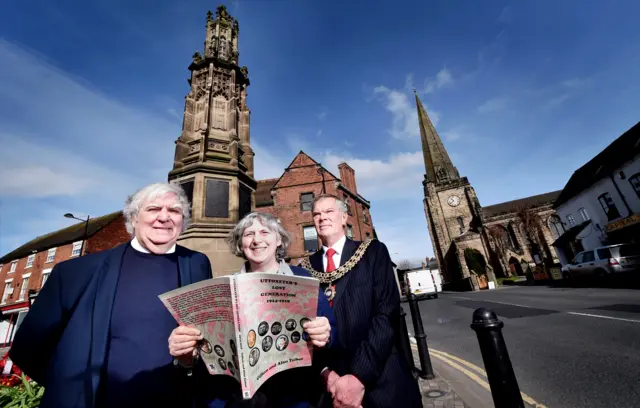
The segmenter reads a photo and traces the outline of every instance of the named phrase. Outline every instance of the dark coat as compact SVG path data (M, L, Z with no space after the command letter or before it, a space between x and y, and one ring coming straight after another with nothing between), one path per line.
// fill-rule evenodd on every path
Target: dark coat
M130 243L126 243L110 250L84 256L57 264L16 334L10 353L11 358L26 374L45 387L45 393L39 408L93 408L96 404L96 398L106 357L111 314L124 253ZM205 255L177 245L180 284L185 285L212 278L211 263Z
M211 376L204 386L198 387L209 391L205 399L207 408L239 408L243 407L280 408L305 408L316 404L320 398L323 391L323 386L320 373L328 364L325 353L339 344L339 335L336 318L321 288L318 295L317 316L327 317L331 326L331 336L330 343L321 349L315 348L313 356L313 362L311 367L301 367L287 370L272 377L262 385L251 400L242 400L240 386L236 380L227 376ZM290 266L293 273L298 276L311 276L307 270L297 266Z
M422 407L421 397L417 382L413 377L407 364L399 352L397 346L400 334L397 330L400 316L400 298L389 253L385 245L379 241L373 240L365 254L355 267L336 282L336 292L333 304L333 310L337 318L340 331L340 347L332 351L330 367L340 375L352 374L365 385L365 394L362 404L363 408L377 408L398 407L409 408ZM347 239L341 257L340 265L346 263L361 243ZM312 266L315 270L324 271L323 260L323 251L319 250L309 258Z

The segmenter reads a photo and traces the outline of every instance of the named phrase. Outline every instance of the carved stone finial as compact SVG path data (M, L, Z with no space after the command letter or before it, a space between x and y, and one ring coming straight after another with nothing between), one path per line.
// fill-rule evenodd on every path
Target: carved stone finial
M207 13L207 22L212 22L213 18L213 13L209 10Z
M231 18L224 5L219 5L216 10L216 17L219 19L226 20L230 20Z
M239 25L237 20L234 20L233 25L233 31L236 33L240 32L239 31Z
M243 66L240 68L240 72L246 77L248 77L248 70L247 66Z
M197 51L192 55L193 61L194 63L198 63L202 61L202 55Z

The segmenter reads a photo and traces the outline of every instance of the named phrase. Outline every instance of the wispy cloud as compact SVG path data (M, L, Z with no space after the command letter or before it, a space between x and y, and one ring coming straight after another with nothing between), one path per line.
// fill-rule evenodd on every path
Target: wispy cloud
M392 116L392 126L388 131L391 136L396 139L409 139L419 136L419 130L417 113L417 109L412 98L405 92L389 88L383 85L374 88L373 93L374 96ZM439 114L433 111L429 111L429 117L436 126L439 119Z
M556 107L564 103L570 96L569 94L564 94L557 96L548 101L545 106L547 108L551 108Z
M97 90L88 81L71 75L57 68L42 57L0 38L0 107L0 122L4 125L0 135L0 196L5 214L16 213L28 207L32 219L44 218L42 201L55 199L61 207L75 207L95 216L119 209L127 195L146 183L165 180L172 164L174 142L180 131L180 124L175 120L121 103L116 99ZM0 236L34 236L48 232L46 223L26 226L26 217L8 217L0 225ZM0 241L0 252L8 251L7 240Z
M385 159L369 159L340 154L330 153L325 154L321 161L332 171L336 171L339 163L346 162L355 170L358 187L358 191L363 193L367 199L384 200L412 197L419 197L421 189L415 187L420 185L424 171L423 155L421 151L394 154Z
M478 113L487 113L492 112L499 111L503 109L507 106L509 99L505 97L496 97L498 98L493 98L486 101L478 107Z
M318 120L320 121L324 121L326 118L328 114L328 111L325 109L324 109L318 113L317 112L317 116L316 114Z
M416 86L414 74L409 72L405 79L405 90L412 93L415 88L419 94L423 95L432 93L439 89L454 85L454 80L451 72L448 68L444 67L434 76L425 79L422 87Z

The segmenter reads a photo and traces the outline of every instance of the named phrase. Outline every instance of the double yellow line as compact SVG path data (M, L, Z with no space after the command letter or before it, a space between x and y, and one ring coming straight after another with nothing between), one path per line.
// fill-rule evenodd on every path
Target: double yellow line
M429 348L430 355L440 360L455 369L466 375L489 392L491 392L490 384L484 379L488 379L487 375L484 369L481 368L472 363L450 354ZM522 397L524 402L536 408L548 408L544 405L539 403L529 396L521 392ZM411 344L412 348L417 350L417 346Z

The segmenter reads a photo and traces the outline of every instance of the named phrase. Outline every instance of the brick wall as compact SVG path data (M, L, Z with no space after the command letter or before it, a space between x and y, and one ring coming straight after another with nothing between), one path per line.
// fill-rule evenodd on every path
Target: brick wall
M32 267L26 268L28 256L18 259L17 266L15 272L9 273L11 266L11 261L4 264L0 271L0 300L4 294L6 279L13 279L11 286L14 290L13 294L8 297L5 304L0 305L5 306L28 299L28 290L32 290L38 291L42 288L43 282L43 272L53 268L57 264L67 260L72 259L73 242L57 246L54 258L52 262L46 262L48 255L48 249L36 253ZM109 224L88 239L84 249L85 254L97 252L112 248L120 244L128 241L130 237L126 231L124 224L124 219L122 216L115 221ZM25 276L29 277L27 284L28 286L23 300L19 300L22 289Z
M304 249L304 242L303 227L313 227L313 220L311 211L307 210L303 211L301 207L301 194L306 193L313 193L314 197L323 193L322 175L318 173L320 165L304 153L299 153L274 188L274 206L257 208L256 211L271 214L279 218L283 226L292 235L292 242L287 254L292 258L292 264L297 264L300 259L308 254ZM324 184L327 193L333 194L341 198L348 196L352 214L348 217L347 223L352 227L353 240L360 240L366 239L368 235L373 238L373 223L367 206L355 200L355 196L339 188L340 180L325 170L324 175ZM362 214L366 212L366 222ZM355 191L355 177L353 177L354 189Z
M129 241L131 237L126 230L123 216L120 217L89 238L87 245L85 249L85 253L94 253L113 248L125 242Z

